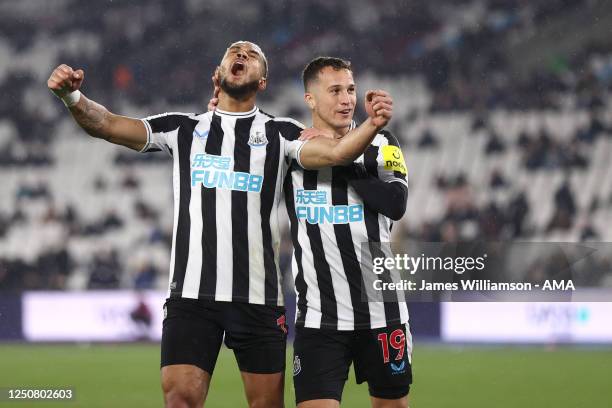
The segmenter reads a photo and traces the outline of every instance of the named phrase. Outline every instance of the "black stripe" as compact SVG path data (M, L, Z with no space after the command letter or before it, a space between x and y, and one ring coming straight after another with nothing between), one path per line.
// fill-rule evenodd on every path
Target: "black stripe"
M406 181L406 176L400 172L398 171L394 171L394 173L393 173L395 178Z
M263 111L264 110L259 109L259 113L260 113L268 117L273 119L274 117L274 116L270 114Z
M371 243L380 243L380 229L378 220L379 214L364 206L365 223L368 236L368 240L372 259L379 257L385 257L384 253L376 246ZM366 150L364 154L364 164L372 176L378 177L378 166L377 159L379 148L371 145ZM400 319L399 304L396 302L384 301L384 307L386 320L388 325L399 323ZM386 270L380 275L380 279L386 282L392 282L390 272ZM391 142L390 133L382 131L383 135ZM388 293L383 293L383 300L391 300L387 299Z
M153 118L147 119L152 133L166 133L177 129L180 125L181 120L188 117L188 115L178 114L166 114Z
M372 243L380 243L380 229L378 220L379 214L371 210L366 206L364 206L365 220L366 228L368 236L368 240L372 259L381 257L384 258L385 256L381 249ZM383 296L384 300L384 307L387 326L399 323L400 321L400 316L399 305L396 297L394 302L388 298L389 294L385 292ZM379 275L381 280L384 282L392 282L390 271L386 270L381 274Z
M278 170L280 155L280 140L277 129L272 121L267 121L265 130L268 143L266 146L266 154L264 168L264 179L260 196L261 204L260 208L262 235L263 255L265 274L265 303L268 305L277 305L279 293L278 276L280 272L277 268L275 260L275 253L272 243L272 235L270 223L271 212L275 201Z
M314 267L316 272L321 301L321 311L322 315L321 322L321 326L325 328L332 328L337 329L337 307L330 268L326 258L320 231L318 225L311 224L306 221L306 227L313 255ZM318 171L304 170L304 183L303 181L304 190L317 190L317 181Z
M298 239L299 224L296 215L294 200L294 195L292 179L292 171L300 171L294 169L293 163L285 177L284 186L284 191L286 207L290 222L290 229L298 272L295 277L295 285L298 297L297 302L297 306L296 327L304 327L307 311L307 301L306 299L308 286L305 282L302 264L302 249Z
M378 177L378 163L377 159L378 153L378 147L371 145L366 148L364 155L364 165L369 173L375 177Z
M199 299L203 299L214 300L216 290L217 268L217 239L216 216L216 189L210 189L201 185L201 207L203 224L202 233L202 264ZM217 115L213 115L205 149L206 154L221 155L221 147L224 135L221 125L221 117Z
M396 137L392 135L389 131L385 130L382 131L378 133L380 134L386 138L389 145L398 147L399 148L400 147L399 142Z
M191 198L191 163L190 159L193 134L197 121L187 120L184 125L179 128L177 136L180 183L179 192L179 205L177 226L174 253L174 257L175 261L172 282L176 285L171 291L170 297L181 297L188 260L189 252L190 230L191 221L189 211L189 205Z
M361 296L362 287L364 287L360 265L358 261L350 228L350 224L334 224L334 229L337 243L340 253L344 270L349 286L350 294L354 317L354 329L370 328L370 318L369 307L367 302L362 301ZM348 205L348 182L341 167L334 167L332 170L332 205Z
M233 266L233 274L232 297L233 301L248 301L249 297L249 260L248 256L249 248L248 225L247 191L242 191L232 190L231 195L232 244ZM250 130L254 117L238 119L237 118L234 131L235 135L234 156L234 171L250 173L250 160L251 150L248 144Z

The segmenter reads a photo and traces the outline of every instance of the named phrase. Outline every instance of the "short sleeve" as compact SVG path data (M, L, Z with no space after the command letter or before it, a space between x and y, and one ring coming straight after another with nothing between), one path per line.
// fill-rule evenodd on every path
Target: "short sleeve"
M150 152L163 151L171 155L182 119L190 116L189 114L175 113L165 113L163 114L148 117L140 120L144 123L147 133L147 143L140 152L143 153Z
M380 134L382 137L378 146L371 146L365 154L364 163L368 170L376 173L379 179L386 182L399 182L407 186L407 168L401 148L397 139L389 131L382 131Z
M305 127L304 125L297 121L287 118L279 118L274 120L277 122L283 147L283 153L287 162L294 160L302 167L300 159L300 153L302 148L306 142L299 140L300 133Z

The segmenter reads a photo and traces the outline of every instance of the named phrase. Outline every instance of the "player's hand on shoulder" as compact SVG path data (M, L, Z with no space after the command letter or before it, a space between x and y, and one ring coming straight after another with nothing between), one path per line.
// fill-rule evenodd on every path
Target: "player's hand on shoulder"
M219 98L218 97L220 90L219 77L218 70L217 68L211 78L213 85L213 95L209 102L207 106L208 111L214 111L216 108L219 102Z
M331 131L327 130L323 130L312 127L313 128L306 128L300 132L300 136L298 140L302 141L306 141L318 137L322 137L330 139L334 139L334 135Z
M74 91L79 90L84 80L84 71L80 69L76 70L65 64L61 64L52 72L47 82L48 87L54 94L60 98L62 98Z
M393 100L389 93L383 90L370 90L366 92L365 99L365 109L368 116L374 125L379 128L385 127L391 119L393 108Z

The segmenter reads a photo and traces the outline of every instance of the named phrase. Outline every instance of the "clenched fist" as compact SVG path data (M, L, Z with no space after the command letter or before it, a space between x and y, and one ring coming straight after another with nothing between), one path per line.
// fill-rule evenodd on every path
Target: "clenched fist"
M365 110L374 125L379 128L385 127L392 117L393 100L390 95L385 91L381 90L371 90L366 93L365 100Z
M84 71L80 69L74 70L66 64L61 64L53 71L47 82L48 87L55 95L61 99L80 88L84 79Z

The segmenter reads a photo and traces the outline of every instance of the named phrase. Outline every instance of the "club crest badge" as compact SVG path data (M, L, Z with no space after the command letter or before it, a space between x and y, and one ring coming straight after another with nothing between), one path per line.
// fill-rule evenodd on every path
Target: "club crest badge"
M295 355L293 363L293 376L294 376L298 375L301 371L301 363L298 355Z
M256 132L251 133L249 137L248 144L252 147L260 147L264 146L268 144L268 140L264 132L258 131L254 131Z

